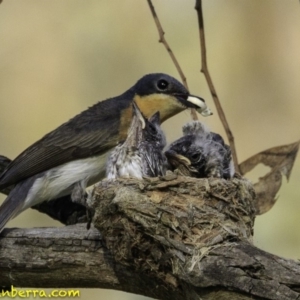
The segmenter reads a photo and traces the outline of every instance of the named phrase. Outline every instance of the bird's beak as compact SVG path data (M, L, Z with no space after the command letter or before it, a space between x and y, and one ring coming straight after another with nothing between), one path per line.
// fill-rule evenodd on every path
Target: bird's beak
M175 170L177 169L181 175L190 176L194 177L197 172L197 170L192 166L191 165L191 161L187 158L182 155L179 154L172 150L169 150L165 152L165 157L166 155L169 164L172 169Z
M135 102L134 100L132 104L133 105L134 115L135 116L136 116L139 121L140 121L142 129L145 129L146 126L145 119L136 103Z
M189 95L187 99L187 101L193 104L197 107L196 110L197 112L206 117L212 115L212 111L207 106L204 99L201 98L196 96L190 95Z
M143 131L146 127L146 120L136 103L133 100L132 104L133 114L131 120L131 122L126 135L126 139L123 143L128 147L137 147L143 137Z
M190 160L184 156L179 154L172 150L169 150L165 152L165 154L168 159L170 163L176 167L180 164L183 164L187 166L190 166L191 164Z

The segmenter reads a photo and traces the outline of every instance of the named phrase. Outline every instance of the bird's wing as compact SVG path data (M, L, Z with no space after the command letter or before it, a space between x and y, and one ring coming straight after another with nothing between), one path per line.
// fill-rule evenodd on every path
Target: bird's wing
M0 189L4 188L36 174L68 162L73 160L85 158L103 153L117 144L118 140L118 133L120 121L120 114L117 113L111 114L107 111L101 114L96 119L93 111L92 122L89 110L75 117L48 134L28 148L9 164L7 168L0 176Z

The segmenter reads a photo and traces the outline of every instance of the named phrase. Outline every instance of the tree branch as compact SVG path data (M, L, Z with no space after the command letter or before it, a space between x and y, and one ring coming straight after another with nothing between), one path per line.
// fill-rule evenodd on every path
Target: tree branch
M251 204L254 196L252 188L246 180L235 179L231 181L214 179L196 179L169 174L164 179L152 178L143 181L130 179L113 182L103 181L96 188L90 201L96 210L94 224L102 233L94 229L87 231L83 225L70 226L65 228L5 229L0 238L0 282L2 286L35 287L85 288L92 287L116 289L159 299L275 299L281 300L300 299L300 266L298 262L281 258L258 249L251 244L254 211Z
M99 232L95 229L91 229L87 231L84 225L74 225L61 228L8 229L5 229L0 240L0 286L9 287L12 285L18 287L53 288L101 288L119 290L143 295L154 298L158 298L167 293L176 299L183 299L182 295L177 295L169 289L162 286L160 281L149 277L145 274L141 274L134 272L128 267L116 264L110 253L103 245L103 240Z
M186 78L173 52L170 47L165 38L165 33L160 22L155 10L155 9L151 0L147 0L149 7L151 12L158 31L159 37L159 42L163 44L164 45L172 60L180 76L183 83L187 90L189 90ZM191 109L191 115L193 120L198 120L198 117L195 109Z
M206 51L205 34L204 29L204 24L202 10L202 0L196 0L195 8L197 12L199 28L200 45L201 53L201 71L204 75L206 79L209 88L215 104L220 119L222 123L228 138L236 171L240 173L236 149L234 141L234 137L231 131L217 94L216 90L213 84L208 68L207 64Z

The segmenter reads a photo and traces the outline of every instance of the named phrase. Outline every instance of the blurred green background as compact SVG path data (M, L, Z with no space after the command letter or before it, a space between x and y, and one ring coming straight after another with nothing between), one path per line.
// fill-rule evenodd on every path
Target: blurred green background
M48 132L97 101L118 95L130 87L144 74L154 72L163 72L179 78L175 68L162 44L158 44L158 35L146 1L73 0L63 1L28 0L24 1L4 0L0 8L0 154L13 158L31 144ZM204 0L203 4L209 67L213 80L235 138L240 162L258 152L274 146L293 142L299 140L300 98L300 7L298 0ZM153 1L166 33L166 37L185 73L191 92L205 98L209 106L216 112L206 83L200 71L200 61L197 19L193 0ZM279 193L279 200L272 210L256 219L254 241L257 246L272 253L295 259L300 259L300 200L300 156L296 161L289 184L285 182ZM29 227L38 226L61 226L49 218L32 210L28 210L9 223L9 226ZM181 135L181 126L190 119L189 112L184 112L163 124L170 142ZM82 298L123 299L142 299L143 297L111 291L82 289ZM224 135L224 131L216 113L211 118L202 119L211 129ZM266 168L258 168L249 176L252 180L265 174Z

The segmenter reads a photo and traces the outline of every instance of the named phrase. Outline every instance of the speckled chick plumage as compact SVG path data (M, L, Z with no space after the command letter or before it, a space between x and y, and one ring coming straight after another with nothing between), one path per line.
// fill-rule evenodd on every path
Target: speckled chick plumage
M224 143L223 138L218 134L210 131L205 125L198 121L192 121L183 126L183 132L184 136L173 142L165 153L172 169L177 168L181 163L188 169L191 176L201 178L210 177L223 178L228 179L233 177L235 171L232 159L230 147Z
M116 147L109 156L106 169L106 175L108 179L113 179L119 177L134 177L136 178L161 176L165 174L166 168L166 158L163 153L163 149L166 144L166 138L160 126L160 119L159 112L157 112L148 119L143 116L137 105L133 102L133 118L128 132L127 139Z

